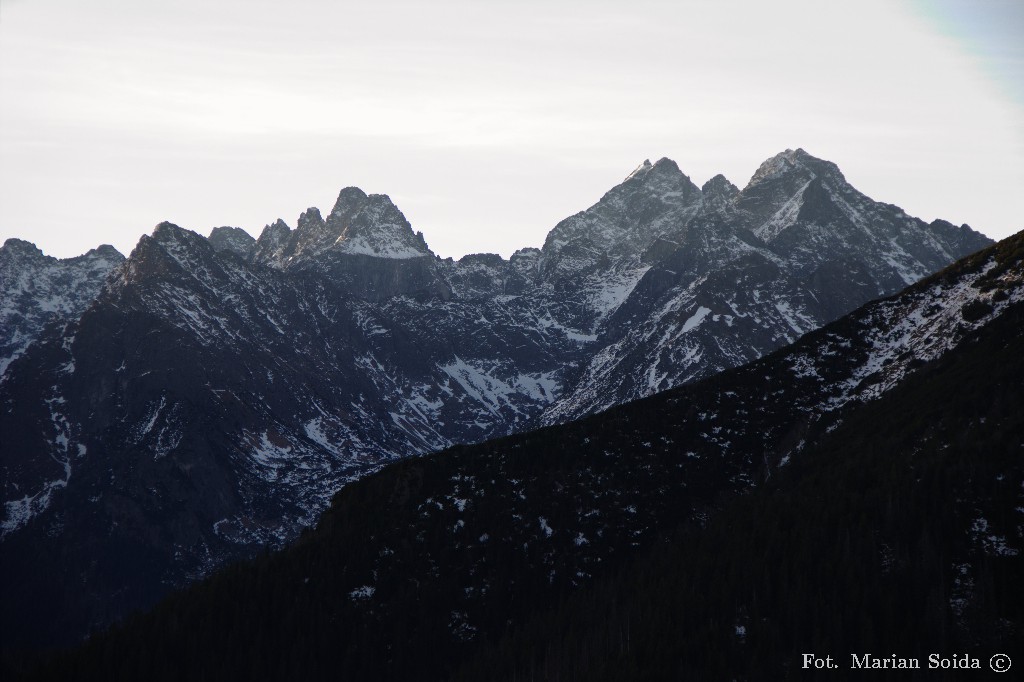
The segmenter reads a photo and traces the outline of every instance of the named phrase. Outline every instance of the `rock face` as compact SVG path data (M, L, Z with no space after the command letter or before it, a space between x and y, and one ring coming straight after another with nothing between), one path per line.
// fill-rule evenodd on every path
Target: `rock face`
M749 362L871 299L888 294L990 242L979 233L940 222L927 225L892 206L875 203L848 185L834 165L797 149L767 160L742 192L718 175L699 189L668 159L643 164L592 207L557 224L540 249L521 249L507 261L490 253L439 259L387 197L344 188L326 219L314 207L300 215L295 230L278 220L253 241L232 228L215 228L209 239L165 222L141 240L125 263L103 260L112 275L46 333L33 331L0 383L0 466L3 488L4 583L22 585L18 603L53 604L37 618L6 608L4 630L17 621L20 641L34 645L65 641L145 604L225 562L288 541L316 519L338 487L395 459L565 421ZM30 281L31 257L11 261L5 281ZM45 298L24 293L25 306L46 310Z
M246 259L255 246L256 240L240 227L214 227L208 238L211 245L215 250L231 252Z
M438 271L438 259L428 248L421 233L414 233L405 217L386 195L368 195L358 188L350 187L342 190L333 209L325 221L316 207L301 214L294 232L281 221L266 227L251 254L252 261L283 270L298 272L316 272L363 299L381 301L396 295L411 295L419 298L448 297L452 294Z
M59 324L76 319L94 299L111 271L126 259L110 245L103 245L81 256L60 260L46 256L31 243L17 239L8 239L0 249L0 378L4 375L11 362L22 354L48 324Z
M694 199L695 189L670 161L643 166L584 215L613 216L616 208L629 204L630 209L613 220L622 233L645 233L647 248L618 259L619 271L631 272L629 296L597 331L599 349L557 402L545 412L543 423L564 421L749 362L789 342L869 300L892 293L987 243L985 238L965 226L960 228L938 221L929 226L893 206L874 202L849 185L834 164L814 158L802 150L786 151L764 162L741 193L720 175L709 181ZM644 230L629 230L627 215L649 216ZM545 250L560 245L550 235ZM625 199L620 190L635 185ZM668 183L665 175L676 176L676 183ZM615 229L604 227L602 234L614 234ZM572 275L585 277L581 268Z

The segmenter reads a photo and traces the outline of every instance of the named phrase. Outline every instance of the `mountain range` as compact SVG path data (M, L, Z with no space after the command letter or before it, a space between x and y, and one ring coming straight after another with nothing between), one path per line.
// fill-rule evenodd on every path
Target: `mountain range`
M796 679L808 674L801 663L807 650L830 655L848 670L851 653L920 660L917 679L962 679L952 660L988 662L993 652L1017 652L1024 629L1024 594L1019 585L1024 534L1021 512L1024 381L1024 232L962 260L892 297L873 302L755 362L569 423L394 463L341 489L317 525L287 549L223 571L52 663L30 679L465 679ZM931 654L947 661L940 669L927 669Z
M698 188L670 159L644 163L594 205L554 226L541 249L523 248L507 260L490 253L440 259L388 198L346 187L326 218L312 207L291 228L279 219L255 240L239 228L216 227L208 238L163 222L124 259L107 246L66 262L47 258L26 242L10 239L0 250L0 313L4 319L0 383L0 459L4 496L0 566L4 643L10 647L52 646L73 641L228 563L292 541L317 520L337 490L396 460L573 420L753 362L869 301L897 291L991 242L966 226L921 222L850 187L835 164L789 149L763 163L742 191L719 175ZM849 390L828 396L839 405L888 386L885 370L911 360L874 356L862 375L841 376ZM754 481L754 468L715 472L714 496L726 481L738 490ZM729 439L704 430L700 438L720 452ZM785 426L795 449L808 423ZM930 341L941 350L946 329ZM758 466L772 467L767 450Z

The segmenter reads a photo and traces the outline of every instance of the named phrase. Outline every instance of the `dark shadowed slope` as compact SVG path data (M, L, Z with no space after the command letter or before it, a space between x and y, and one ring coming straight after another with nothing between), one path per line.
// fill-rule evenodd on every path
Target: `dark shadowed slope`
M766 680L784 675L795 651L815 647L891 646L987 646L1016 641L1021 628L1020 569L1021 411L1024 236L1017 235L891 298L871 304L751 365L573 423L395 464L342 490L318 526L286 552L231 569L163 603L155 612L93 642L49 671L54 678L159 679L445 679L462 666L468 679L519 671L613 679L696 674L712 680L729 671ZM873 588L886 598L874 606L865 603ZM574 593L580 595L555 612L544 612ZM636 644L636 627L651 644Z
M451 677L455 680L718 680L845 679L870 674L852 666L919 665L921 670L885 671L899 679L958 680L989 674L990 656L1005 652L1018 664L1024 651L1024 556L1024 311L1020 304L875 402L844 413L844 423L794 455L790 464L748 495L730 502L702 528L683 523L654 547L592 587L549 609L542 604L533 618L475 656ZM823 672L804 668L804 653L830 657L839 670Z

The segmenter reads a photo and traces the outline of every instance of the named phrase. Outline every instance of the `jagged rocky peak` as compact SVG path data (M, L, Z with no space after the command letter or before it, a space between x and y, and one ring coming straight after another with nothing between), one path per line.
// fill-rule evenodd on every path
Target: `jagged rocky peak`
M85 254L77 258L86 258L93 257L100 258L117 262L121 262L125 260L125 256L118 251L115 247L109 244L103 244L90 250Z
M971 253L992 242L986 236L975 230L969 225L965 223L958 227L948 221L937 219L928 225L933 234L938 235L949 243L954 253Z
M257 241L258 244L267 243L272 243L276 245L284 244L291 232L291 228L281 219L277 219L274 223L266 225Z
M833 191L848 192L855 191L847 182L835 164L812 156L802 149L787 149L762 163L743 190L736 203L737 208L746 213L750 221L752 231L763 239L771 240L795 220L803 204L803 195L812 185L811 194L818 190L823 190L814 195L820 200Z
M49 323L72 320L83 311L100 291L109 274L124 262L125 258L111 245L102 245L76 257L59 259L46 255L32 243L19 239L8 239L0 249L0 375L4 374L8 365L28 348Z
M289 240L292 230L283 220L279 219L273 223L265 226L250 253L250 260L265 263L275 262L279 260L282 252Z
M8 257L31 258L46 258L42 251L34 244L25 240L14 238L8 238L0 248L0 252Z
M197 248L203 251L210 246L206 238L192 230L186 229L168 221L163 221L157 225L152 234L152 239L159 244L171 255L180 261L195 253Z
M103 244L79 256L55 261L57 266L78 272L72 279L90 282L89 286L101 282L113 270L125 262L127 258L111 245Z
M274 223L265 227L252 253L252 260L271 264L277 267L284 267L306 256L312 256L327 248L331 242L326 225L318 208L311 207L300 213L295 230L291 230L283 220L279 219Z
M330 215L338 218L342 220L350 220L354 214L363 207L369 196L364 191L357 187L352 186L341 189Z
M835 163L814 157L801 148L795 150L788 149L772 157L761 164L748 183L747 189L766 182L795 175L806 181L818 177L830 179L845 184L845 178Z
M547 236L543 249L542 270L564 276L577 276L605 258L639 257L655 239L681 230L701 205L701 190L682 172L674 161L663 157L653 164L647 159L626 177L624 181L606 193L595 205L560 222Z
M709 196L719 196L727 198L735 198L739 193L739 189L733 184L722 174L718 174L711 178L702 186L701 191L706 200Z
M506 292L506 282L510 274L509 263L498 254L490 253L478 253L464 255L449 270L449 284L456 297L469 299L494 296Z
M740 195L740 190L727 179L724 175L718 174L706 182L701 188L701 193L703 200L703 208L705 212L719 210L734 203Z
M304 255L314 255L329 247L333 240L328 232L327 226L318 208L310 207L300 214L295 231L289 235L289 240L283 251L283 255L289 260L294 260Z
M252 260L273 264L278 267L289 267L308 263L324 254L365 255L391 259L407 259L433 255L420 232L415 232L403 214L385 194L367 194L357 187L348 187L341 190L333 208L325 219L317 208L312 207L301 213L294 232L280 220L265 228L253 251Z
M155 227L151 236L143 235L129 256L123 275L123 283L137 282L151 277L160 278L172 272L189 272L195 267L204 251L213 251L207 239L198 234L165 220Z
M8 238L0 249L0 263L17 263L45 265L63 265L70 266L103 267L108 269L123 262L126 258L116 248L108 244L98 246L79 256L61 259L46 255L34 243L16 238Z
M318 208L316 207L309 207L306 211L302 212L298 218L296 232L309 233L321 231L325 228L325 222Z
M987 240L983 235L975 230L967 223L961 224L959 227L948 221L941 219L935 219L929 224L929 228L948 234L956 234L961 235L972 240L972 246L973 246L977 236ZM979 246L975 248L983 248ZM986 244L991 242L986 241Z
M208 239L215 250L230 252L247 259L257 242L247 231L237 227L222 226L213 228Z
M680 169L676 162L670 159L663 157L653 164L647 159L639 166L617 187L610 191L609 195L616 193L641 191L646 194L672 199L681 200L686 204L692 204L699 200L701 193L699 188Z
M433 255L420 232L414 232L409 222L386 194L366 194L357 187L349 187L342 190L326 222L330 234L337 237L331 246L343 253L367 255L395 259L414 258Z
M188 239L188 234L196 234L169 221L161 221L153 230L152 237L161 243L174 243L184 239Z

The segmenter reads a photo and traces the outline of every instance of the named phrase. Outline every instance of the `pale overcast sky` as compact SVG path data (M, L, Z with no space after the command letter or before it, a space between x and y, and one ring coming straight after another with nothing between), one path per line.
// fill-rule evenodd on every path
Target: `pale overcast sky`
M795 146L836 162L854 185L877 200L893 203L928 221L940 217L999 238L1024 228L1020 205L1024 181L1024 4L1018 0L686 1L519 0L404 2L240 1L0 0L0 240L15 236L33 241L48 253L64 258L108 242L127 254L142 234L164 219L205 234L215 225L238 225L254 235L279 216L291 225L309 205L329 211L342 186L388 194L441 257L538 245L557 221L590 205L646 158L672 157L698 185L720 172L742 188L762 160Z

